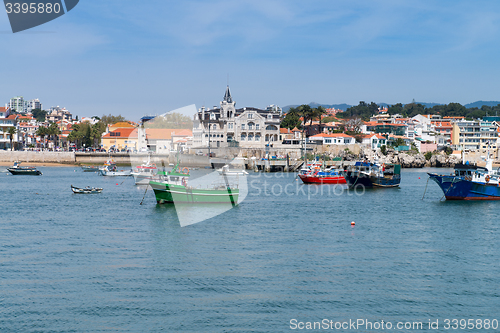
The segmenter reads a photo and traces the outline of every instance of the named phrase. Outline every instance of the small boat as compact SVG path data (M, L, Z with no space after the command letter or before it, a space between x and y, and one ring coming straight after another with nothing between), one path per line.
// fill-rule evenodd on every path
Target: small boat
M132 172L132 170L117 170L117 167L115 162L111 159L107 161L106 162L103 166L99 168L100 175L105 176L130 176Z
M22 167L20 166L21 162L15 162L13 166L7 169L12 175L42 175L42 172L38 170L34 167Z
M80 194L89 194L100 193L104 190L101 188L88 187L83 188L79 188L72 185L71 184L71 188L73 192L73 193Z
M82 165L81 167L84 173L85 172L98 172L99 170L99 166L90 165L88 166Z
M138 185L148 185L151 180L157 175L158 170L156 164L152 163L150 163L150 159L148 155L148 160L146 161L141 165L136 167L135 170L130 174L134 176L135 184Z
M103 176L131 176L132 170L126 170L108 169L100 169L100 174Z
M168 172L158 171L159 180L153 180L149 182L155 194L156 200L158 204L169 203L182 203L199 204L203 203L210 204L230 204L234 206L238 204L239 189L237 185L230 184L226 181L222 181L206 188L188 186L189 171L188 167L181 170L177 163L171 171Z
M500 200L500 170L493 170L493 161L488 156L486 159L486 166L482 167L462 161L463 162L454 166L454 174L448 175L440 175L433 173L428 173L429 177L439 185L443 192L447 200Z
M361 162L357 161L354 166L350 166L345 170L341 172L350 188L351 187L362 186L366 188L381 187L379 188L395 187L399 186L401 179L401 165L397 164L381 164L376 161L374 163L368 162Z

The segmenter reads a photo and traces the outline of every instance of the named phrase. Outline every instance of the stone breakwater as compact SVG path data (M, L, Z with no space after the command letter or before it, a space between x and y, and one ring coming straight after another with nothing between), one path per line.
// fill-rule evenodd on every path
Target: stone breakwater
M460 163L460 159L455 156L441 154L433 155L428 161L423 154L416 154L396 153L383 156L379 159L381 163L389 163L400 164L404 168L411 168L434 167L438 167L453 168L455 164Z

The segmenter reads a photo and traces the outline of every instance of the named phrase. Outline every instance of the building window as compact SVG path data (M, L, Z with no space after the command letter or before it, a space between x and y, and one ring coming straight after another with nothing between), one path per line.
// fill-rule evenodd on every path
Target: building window
M272 114L268 114L267 118L270 119L274 118L273 117L273 115Z
M241 129L244 130L245 128L245 124L241 124Z
M277 130L277 127L273 125L268 125L266 128L266 130L273 131Z
M249 130L253 130L254 124L255 123L248 123L248 128Z
M259 130L260 129L260 125L258 124L256 124L255 127L256 130Z
M241 134L241 141L245 141L246 139L246 134Z
M325 143L331 143L331 139L325 139Z
M254 134L249 134L248 137L248 141L253 141L254 136L252 135Z
M253 119L253 114L251 113L250 112L247 116L248 119Z
M260 134L256 134L255 137L255 141L260 141L260 136L261 138Z

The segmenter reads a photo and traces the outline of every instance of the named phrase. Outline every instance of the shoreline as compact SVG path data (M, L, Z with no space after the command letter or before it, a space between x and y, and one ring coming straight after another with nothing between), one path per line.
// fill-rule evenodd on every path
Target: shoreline
M23 160L21 166L45 167L80 167L80 164L70 163L50 162L23 162ZM1 162L0 160L0 167L9 167L13 166L13 162Z

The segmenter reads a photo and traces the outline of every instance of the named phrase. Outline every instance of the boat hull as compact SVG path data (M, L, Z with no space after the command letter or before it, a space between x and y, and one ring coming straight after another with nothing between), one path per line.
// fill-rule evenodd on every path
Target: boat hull
M11 168L6 169L13 175L42 175L42 172L38 170L22 170Z
M85 172L94 172L99 171L99 168L98 167L88 166L83 166L81 167L84 173Z
M342 176L326 176L322 177L314 176L303 175L299 175L299 178L306 184L346 184L346 179Z
M131 170L127 171L116 171L100 170L100 174L103 176L130 176L132 171Z
M72 186L71 187L73 193L78 194L93 194L100 193L104 190L101 188L79 188Z
M156 196L157 203L198 203L221 204L230 204L235 205L238 203L239 189L220 187L222 188L210 189L199 189L176 185L168 184L160 182L151 181L150 184Z
M500 188L497 184L493 184L473 182L462 177L451 176L447 175L440 175L428 173L429 177L439 185L443 192L446 199L449 200L500 200Z
M377 188L398 187L400 184L401 178L399 174L391 177L380 177L372 176L354 171L350 171L348 170L343 173L345 179L347 183L350 187L360 186L364 186L366 188Z

